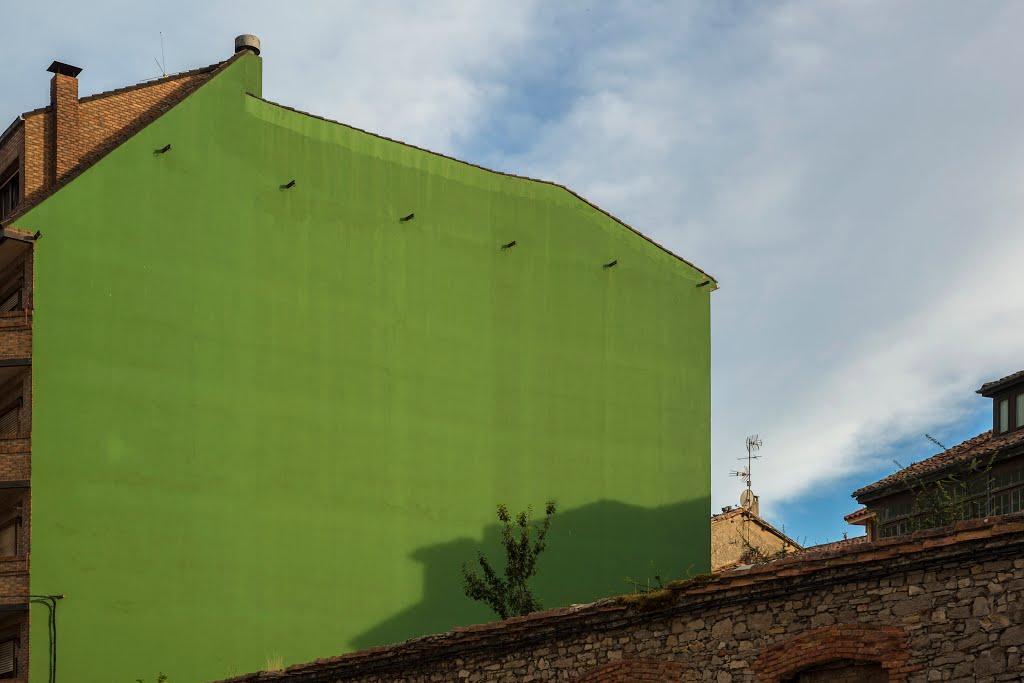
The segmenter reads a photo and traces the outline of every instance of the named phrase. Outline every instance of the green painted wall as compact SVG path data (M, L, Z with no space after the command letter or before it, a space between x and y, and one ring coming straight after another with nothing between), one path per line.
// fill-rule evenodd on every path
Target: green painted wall
M709 287L695 288L705 277L556 186L499 175L268 104L245 93L260 91L260 60L248 55L17 222L37 231L34 378L32 592L67 594L59 609L58 667L65 681L127 681L165 671L174 683L208 680L262 668L276 652L289 664L491 618L486 610L461 597L459 567L480 545L495 546L494 504L501 500L516 509L553 498L561 505L538 585L547 607L627 591L623 578L707 571L709 563L710 340ZM32 678L46 680L47 636L43 607L33 607Z

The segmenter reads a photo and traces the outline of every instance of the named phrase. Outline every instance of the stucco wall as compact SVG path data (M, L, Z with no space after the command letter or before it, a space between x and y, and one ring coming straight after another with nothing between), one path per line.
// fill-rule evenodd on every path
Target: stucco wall
M157 669L184 683L258 668L277 653L288 663L486 620L488 611L462 596L460 566L499 545L493 507L501 501L515 511L553 499L559 504L537 588L546 606L584 602L625 589L624 577L706 570L709 564L710 424L710 288L707 276L560 187L494 173L264 102L260 96L260 60L246 54L134 137L17 221L17 228L40 232L35 265L32 591L60 594L60 667L84 681L149 679ZM33 647L33 677L45 676L47 648ZM33 606L33 637L47 642L44 612Z

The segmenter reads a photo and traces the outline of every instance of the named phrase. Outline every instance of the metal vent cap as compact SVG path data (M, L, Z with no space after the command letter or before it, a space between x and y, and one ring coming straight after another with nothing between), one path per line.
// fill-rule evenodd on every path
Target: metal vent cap
M244 50L248 50L259 56L261 45L260 40L256 35L250 34L243 34L236 37L234 43L234 49L236 53Z

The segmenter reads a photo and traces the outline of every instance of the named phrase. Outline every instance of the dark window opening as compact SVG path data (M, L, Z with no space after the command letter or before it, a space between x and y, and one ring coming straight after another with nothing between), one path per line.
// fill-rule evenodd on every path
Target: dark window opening
M20 521L17 517L0 526L0 557L16 557L18 554L18 533L20 526Z
M0 678L15 678L18 674L18 661L19 643L18 639L10 639L0 643Z
M2 294L0 294L0 313L7 312L19 311L23 309L23 293L24 289L23 285L23 281L19 280L15 284L13 288L7 290Z
M0 410L0 434L16 434L20 433L21 424L20 417L22 403L22 399L18 398L15 402Z
M20 199L20 189L19 174L15 172L11 175L3 177L0 181L0 218L6 217L10 213L18 206Z

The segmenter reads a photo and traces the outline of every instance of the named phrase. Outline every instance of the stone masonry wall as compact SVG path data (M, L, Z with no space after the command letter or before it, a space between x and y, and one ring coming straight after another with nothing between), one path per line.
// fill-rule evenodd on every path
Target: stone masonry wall
M1022 681L1024 675L1024 516L1018 515L960 523L956 528L917 533L913 537L860 544L848 550L791 556L767 565L700 578L644 598L611 599L463 629L293 667L282 673L259 673L232 679L236 683L271 680L363 683L463 681L528 682L623 682L712 681L721 683L835 680L865 683L880 681Z

